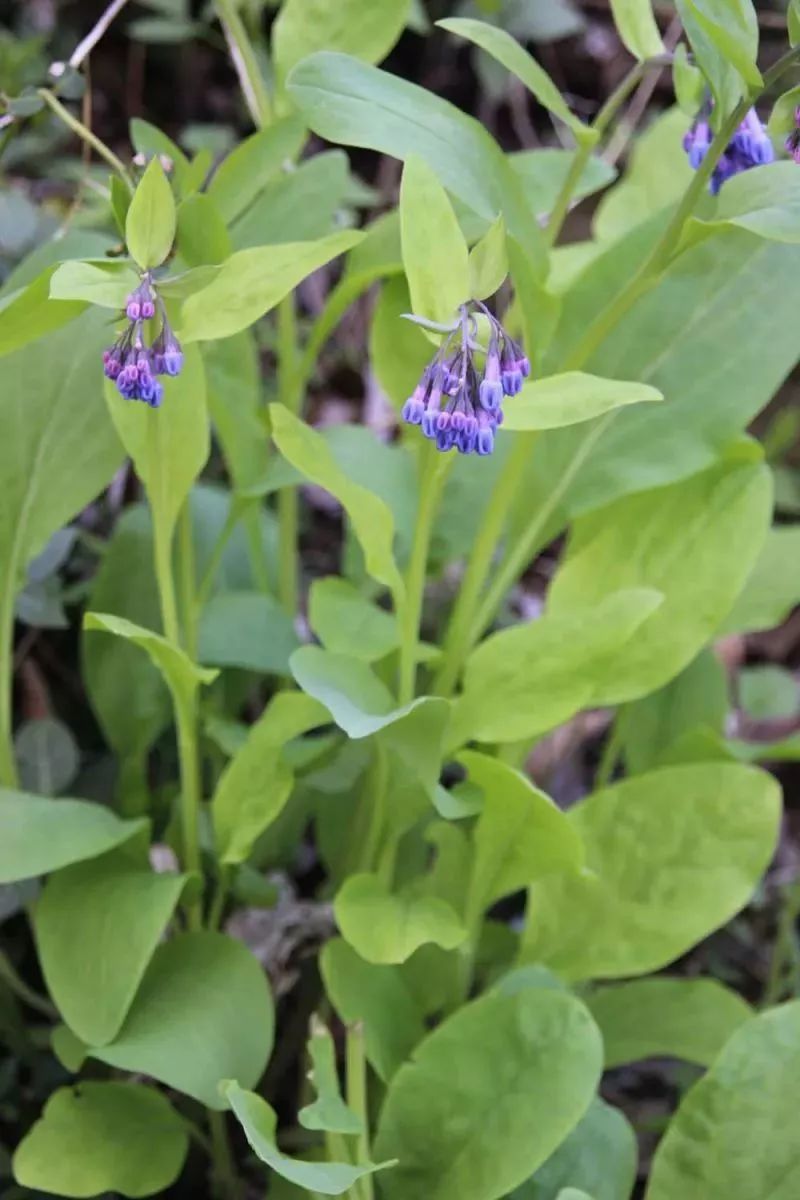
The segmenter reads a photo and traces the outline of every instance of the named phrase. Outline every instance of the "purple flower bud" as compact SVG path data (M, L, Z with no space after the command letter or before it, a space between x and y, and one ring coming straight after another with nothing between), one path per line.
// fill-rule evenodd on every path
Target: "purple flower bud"
M134 293L127 298L126 307L126 314L129 320L133 322L138 321L141 316L141 305L136 293Z
M424 412L421 424L422 431L425 437L429 439L435 439L437 431L436 423L437 419L437 413L428 409Z
M442 452L447 452L453 448L457 435L449 428L440 429L436 432L436 449Z
M507 369L503 371L502 380L502 389L506 396L515 396L521 391L523 383L523 378L522 373L514 363Z
M106 378L113 380L117 379L122 369L122 364L115 347L110 349L105 350L103 354L103 360L104 374Z
M531 371L531 367L530 362L527 356L522 354L517 360L517 365L524 379L525 378L529 378Z
M450 421L450 427L454 432L459 433L464 429L466 420L467 419L464 414L459 411L456 411L451 414Z
M163 386L160 381L154 379L153 388L153 393L151 398L148 402L151 408L157 408L161 406L164 391Z
M499 410L502 403L504 392L504 382L491 380L484 378L479 387L479 401L482 407L487 411L491 412ZM503 376L505 382L506 374L504 371Z
M451 423L451 415L446 411L437 413L436 422L436 427L437 433L440 432L449 430Z
M403 420L407 423L415 425L420 425L425 411L424 406L416 397L416 392L404 404L401 414Z
M478 418L478 425L476 447L477 453L483 457L492 453L494 448L494 432L491 422L485 414L480 414Z

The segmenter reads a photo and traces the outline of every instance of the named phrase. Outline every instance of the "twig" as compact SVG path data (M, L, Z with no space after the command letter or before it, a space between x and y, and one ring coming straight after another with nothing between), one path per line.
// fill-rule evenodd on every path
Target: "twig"
M647 74L640 84L607 147L602 157L612 166L616 163L626 148L635 130L645 113L664 72L664 68ZM680 18L676 13L664 36L665 48L670 55L675 51L682 33L682 24Z
M68 60L70 68L77 69L88 56L116 17L126 4L128 0L112 0L112 1L90 31L78 45Z

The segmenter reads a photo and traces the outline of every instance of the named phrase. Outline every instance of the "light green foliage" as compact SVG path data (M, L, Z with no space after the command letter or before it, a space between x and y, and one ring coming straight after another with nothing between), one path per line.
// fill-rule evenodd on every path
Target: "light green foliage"
M229 1082L225 1088L225 1097L243 1128L249 1144L260 1159L279 1175L300 1187L324 1195L341 1195L351 1189L358 1179L393 1164L387 1163L354 1166L347 1163L306 1161L285 1155L279 1149L276 1142L277 1118L272 1108L259 1096L242 1088L235 1082Z
M258 962L242 944L216 932L198 932L181 934L156 949L119 1034L107 1046L90 1048L89 1054L110 1066L130 1072L146 1074L214 1109L224 1109L226 1102L219 1089L220 1082L235 1075L248 1086L254 1086L262 1074L273 1043L273 1009L266 978Z
M367 1058L380 1078L387 1082L408 1057L425 1032L422 1014L398 967L368 964L342 938L326 942L320 957L320 967L327 994L342 1020L351 1024L358 1022L363 1023Z
M57 268L50 266L37 277L15 291L7 291L0 299L0 356L22 348L31 342L62 327L84 312L85 304L78 301L53 301L50 297L51 281Z
M118 310L124 308L127 296L138 284L138 275L127 262L96 263L78 260L72 260L57 266L50 279L49 295L52 300L82 300L95 305Z
M130 122L130 133L131 141L136 152L148 158L164 156L171 164L179 194L184 194L184 187L190 172L190 162L181 148L164 132L149 122L140 118L133 118Z
M300 645L290 617L274 597L253 591L221 592L212 598L204 609L199 628L199 658L208 665L236 667L270 673L287 674L290 655Z
M119 1030L145 970L171 916L187 877L174 874L155 874L128 852L116 850L100 857L63 868L50 877L35 909L35 931L38 951L47 987L67 1025L87 1044L100 1046L111 1041Z
M495 294L504 281L508 273L508 261L506 249L505 224L501 214L489 227L486 233L472 248L469 255L469 295L474 299L485 299Z
M800 182L793 162L775 162L756 171L745 172L729 181L720 194L716 210L713 215L692 220L685 236L685 243L690 244L726 226L740 228L767 240L790 244L800 243Z
M343 1102L336 1065L336 1051L334 1042L329 1030L318 1018L312 1018L311 1032L308 1043L308 1053L312 1063L309 1077L316 1093L316 1099L298 1112L299 1123L306 1129L348 1134L358 1134L364 1132L364 1122Z
M746 1022L734 1034L710 1070L686 1095L656 1153L646 1200L704 1200L710 1196L725 1196L731 1200L746 1200L750 1197L767 1197L771 1200L793 1200L800 1184L796 1139L796 1110L800 1094L800 1004L793 1003L771 1010Z
M271 180L280 174L286 161L294 160L300 150L305 134L302 122L296 115L291 115L247 137L228 154L214 173L208 188L208 194L227 223L231 223L245 211Z
M742 85L756 89L762 87L762 78L756 64L759 35L758 21L752 0L680 0L678 8L698 64L708 79L725 114L732 108L726 88L720 83L732 69L740 76Z
M583 874L553 877L535 885L530 892L523 956L526 962L542 962L571 979L636 975L662 968L730 918L747 903L773 853L780 814L780 790L770 775L726 762L662 768L595 793L569 812L587 848L587 867Z
M400 275L386 280L380 289L371 324L369 349L372 368L381 387L399 411L417 385L424 369L432 357L431 342L418 324L401 318L411 311L411 301L405 276Z
M284 457L306 477L329 492L340 502L347 513L364 552L366 568L375 579L389 587L395 596L402 594L403 584L393 555L394 521L391 512L383 500L352 480L340 466L320 435L280 405L271 405L270 410L273 438Z
M777 526L770 530L761 552L732 610L724 623L723 632L728 633L752 631L772 628L780 624L800 600L800 528L793 526Z
M433 943L447 950L455 949L466 938L466 930L449 904L437 897L416 894L412 889L396 894L391 894L377 875L356 874L349 877L337 895L334 909L338 925L346 940L368 962L378 964L395 964L404 962L422 945Z
M405 27L411 0L373 0L366 6L359 0L286 0L273 27L273 52L279 81L284 81L289 71L304 58L318 50L341 51L369 63L379 62L387 55Z
M128 841L147 828L145 821L122 821L109 809L97 804L75 799L54 799L3 789L0 793L0 824L3 834L0 844L0 883L9 883L57 870L70 864L98 856Z
M193 268L209 265L221 264L232 252L231 240L224 221L214 201L205 193L195 193L183 200L177 209L176 249L183 261Z
M620 1111L596 1097L581 1120L551 1156L530 1179L511 1194L510 1200L562 1200L562 1189L569 1184L592 1189L590 1194L598 1200L629 1200L636 1174L638 1147L634 1131Z
M185 342L203 341L229 337L245 329L270 310L308 275L357 243L362 235L354 231L344 231L313 242L288 243L241 250L230 256L207 286L189 296L184 303L180 328L181 339Z
M511 995L487 995L458 1011L419 1044L411 1061L394 1076L382 1110L375 1153L398 1157L401 1165L384 1179L382 1188L389 1200L416 1194L432 1200L496 1200L524 1180L551 1154L585 1113L598 1081L602 1050L599 1035L582 1004L566 993L534 988Z
M153 1089L137 1083L105 1082L85 1082L74 1088L62 1088L52 1094L39 1121L35 1123L16 1150L13 1161L14 1177L20 1186L61 1196L83 1198L109 1192L129 1197L143 1197L164 1192L178 1177L188 1150L188 1136L184 1124L165 1097Z
M327 723L328 714L321 704L305 694L287 693L275 697L258 722L251 727L246 740L229 764L219 781L212 802L212 813L217 850L222 862L239 863L246 860L256 840L278 816L289 796L293 781L293 773L282 752L287 742L314 727Z
M399 630L396 617L368 600L349 582L334 576L312 582L309 598L309 620L312 628L326 649L335 654L351 656L371 663L384 657L399 645Z
M330 234L336 223L336 216L345 206L351 183L348 157L340 149L317 154L284 171L269 181L254 202L232 227L232 239L236 250L278 243L311 242Z
M611 8L617 30L629 51L640 60L656 57L664 53L664 47L654 15L651 0L611 0Z
M587 421L626 405L663 400L663 396L655 389L647 385L609 380L578 372L570 372L524 383L521 394L508 400L505 409L504 429L524 431L552 429Z
M126 242L131 256L141 269L145 270L157 267L166 259L172 247L176 229L176 209L171 189L158 158L154 157L149 164L136 189L127 213L126 224Z
M589 994L585 1000L603 1036L606 1069L650 1057L669 1055L708 1067L712 1063L728 1039L753 1014L750 1006L736 994L713 979L687 979L659 977L602 987Z
M400 191L400 213L403 263L409 286L413 310L416 315L444 323L451 322L459 305L469 299L470 280L468 249L451 204L434 171L422 158L412 154L406 159Z

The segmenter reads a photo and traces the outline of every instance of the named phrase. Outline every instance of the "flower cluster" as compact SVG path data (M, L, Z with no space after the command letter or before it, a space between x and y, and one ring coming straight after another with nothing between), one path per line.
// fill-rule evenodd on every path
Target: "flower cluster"
M709 191L715 196L726 180L751 168L769 163L774 160L774 149L769 136L755 110L751 108L735 133L715 167L709 183ZM709 151L713 137L709 119L711 110L705 109L683 138L683 147L688 156L690 165L694 170L698 169Z
M474 301L474 305L461 305L457 322L424 372L413 394L403 406L402 417L405 422L420 426L425 437L435 442L437 449L443 452L455 449L462 454L488 455L493 451L496 430L503 420L502 403L505 396L517 395L530 371L530 364L522 349L507 333L483 304ZM477 343L478 329L474 308L480 309L489 321L489 345L485 349ZM476 352L484 358L482 372L476 364Z
M104 375L115 382L120 395L127 399L140 400L155 408L159 407L163 398L163 386L157 376L178 376L183 366L182 349L169 324L163 304L154 287L150 276L146 272L138 286L127 298L125 312L128 324L112 347L103 352ZM159 330L149 346L145 340L146 323L156 318L159 322Z
M795 121L795 127L789 134L785 142L785 148L796 164L800 165L800 106L795 111L794 117Z

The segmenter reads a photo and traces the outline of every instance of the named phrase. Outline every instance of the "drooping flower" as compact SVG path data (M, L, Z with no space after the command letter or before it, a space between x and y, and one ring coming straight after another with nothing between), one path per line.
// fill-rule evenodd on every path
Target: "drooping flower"
M403 407L402 418L407 423L420 426L424 436L433 441L442 453L454 449L463 454L489 455L493 451L496 431L503 419L502 404L504 397L518 393L526 376L530 374L530 364L522 349L482 303L461 305L456 323L425 370L416 388ZM490 325L489 345L485 350L477 343L476 308L484 314ZM476 364L477 355L483 358L482 370Z
M104 375L115 382L120 395L127 399L140 400L155 409L162 403L164 388L157 375L177 376L183 367L183 351L170 326L165 309L149 273L145 273L136 289L126 298L125 313L128 323L112 347L105 350L103 356ZM159 323L158 331L148 346L145 336L151 321L157 318Z
M755 110L751 108L737 129L715 167L709 182L709 189L712 195L718 194L723 184L730 178L754 167L767 164L774 160L774 150L771 139ZM704 160L710 148L713 137L710 122L711 106L707 104L683 138L683 146L692 169L697 170Z

